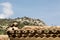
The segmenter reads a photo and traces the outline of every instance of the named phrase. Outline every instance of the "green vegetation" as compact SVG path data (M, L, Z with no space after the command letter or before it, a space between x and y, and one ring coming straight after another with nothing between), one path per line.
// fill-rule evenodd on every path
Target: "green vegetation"
M0 19L0 34L5 34L5 29L11 24L15 21L18 23L18 27L21 28L25 26L26 25L31 25L29 26L33 25L38 26L42 26L46 25L43 21L39 19L35 19L31 18L24 16L26 17L22 17L20 18L18 17L14 19L9 19L11 18L7 19ZM4 30L1 30L2 29Z
M6 31L1 29L0 30L0 35L5 35L6 33Z

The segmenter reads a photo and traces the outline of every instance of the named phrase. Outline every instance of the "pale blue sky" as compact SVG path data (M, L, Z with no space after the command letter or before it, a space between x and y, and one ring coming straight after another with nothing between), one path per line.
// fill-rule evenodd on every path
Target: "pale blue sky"
M26 16L33 18L38 18L44 21L46 24L50 25L54 24L52 25L60 25L60 0L0 0L0 3L4 2L8 2L12 4L14 13L11 17L13 18L17 17L21 17ZM2 6L0 6L0 14L2 11Z

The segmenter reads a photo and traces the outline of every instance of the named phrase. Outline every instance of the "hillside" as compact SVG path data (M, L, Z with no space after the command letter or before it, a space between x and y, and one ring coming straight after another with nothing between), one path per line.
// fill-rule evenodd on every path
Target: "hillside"
M43 21L39 19L35 19L27 17L22 17L20 18L18 17L14 19L0 19L0 26L7 26L12 23L14 22L12 21L17 21L19 23L20 27L24 25L28 25L32 26L30 25L39 26L45 26L46 25Z
M17 22L18 23L18 27L21 28L25 26L25 25L30 26L45 26L46 25L43 21L39 19L35 19L31 18L24 16L26 17L20 17L22 18L19 17L12 19L11 18L7 19L0 19L0 34L5 34L5 29L14 22Z

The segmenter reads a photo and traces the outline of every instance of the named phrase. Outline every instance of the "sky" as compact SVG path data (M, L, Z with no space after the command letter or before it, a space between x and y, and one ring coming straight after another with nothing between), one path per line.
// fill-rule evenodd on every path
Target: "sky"
M60 0L0 0L0 18L14 18L27 16L28 17L40 19L44 21L47 25L56 25L60 26Z

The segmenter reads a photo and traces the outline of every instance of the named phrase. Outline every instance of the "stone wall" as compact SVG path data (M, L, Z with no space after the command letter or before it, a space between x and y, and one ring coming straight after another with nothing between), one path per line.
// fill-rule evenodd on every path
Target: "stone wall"
M15 38L10 37L10 39L9 39L8 35L0 35L0 40L56 40L60 40L60 38L58 37L54 38L52 37L46 38L47 37L39 38L41 37L36 38L34 37L30 37L22 38L24 37L18 38L17 37Z
M58 37L54 38L50 37L49 38L43 37L44 38L37 37L39 38L31 37L33 38L26 37L28 38L9 38L12 40L60 40L60 38Z

